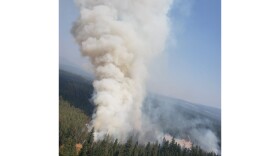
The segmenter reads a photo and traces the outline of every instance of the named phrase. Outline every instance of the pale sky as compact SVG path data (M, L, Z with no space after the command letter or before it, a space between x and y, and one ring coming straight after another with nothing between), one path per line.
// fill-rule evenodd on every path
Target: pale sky
M221 0L175 0L169 13L171 28L170 36L167 43L165 52L157 58L154 64L149 68L150 70L148 85L148 90L157 93L185 100L190 102L197 103L220 108L221 104ZM87 60L81 56L77 44L75 43L70 31L72 24L78 16L78 10L75 6L73 0L60 0L60 12L59 39L60 63L71 65L75 67L90 71L90 64Z

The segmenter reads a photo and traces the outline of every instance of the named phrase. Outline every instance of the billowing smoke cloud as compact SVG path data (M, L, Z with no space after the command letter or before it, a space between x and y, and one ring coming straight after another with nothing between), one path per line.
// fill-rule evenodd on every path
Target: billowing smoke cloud
M142 104L145 97L145 85L147 74L146 70L151 59L164 50L164 46L168 35L169 30L167 13L171 4L171 0L76 0L80 10L80 17L75 23L72 29L72 33L80 47L80 50L83 55L89 57L93 65L96 78L93 84L95 91L93 99L97 107L96 112L93 117L93 126L95 130L96 139L102 138L106 133L121 140L126 140L129 134L136 132L138 133L143 132L143 125L141 111Z
M157 102L144 101L146 95L145 88L145 84L147 76L147 69L151 60L164 50L169 31L168 17L167 14L172 0L77 0L77 4L80 9L80 16L72 28L72 33L80 47L81 54L90 58L93 65L95 78L93 83L94 91L93 101L97 109L93 116L92 125L95 129L95 139L101 139L107 134L122 141L135 134L140 142L159 141L164 137L170 140L172 136L176 137L176 141L186 147L190 147L193 142L199 145L205 150L219 152L218 139L211 128L203 127L203 125L212 125L207 120L184 118L178 111L183 110L164 105L162 100L160 107L151 109ZM143 103L148 104L143 107Z

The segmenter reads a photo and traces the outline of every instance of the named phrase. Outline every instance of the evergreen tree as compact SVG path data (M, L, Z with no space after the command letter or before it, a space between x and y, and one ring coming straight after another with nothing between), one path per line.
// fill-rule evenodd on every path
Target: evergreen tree
M80 152L79 156L88 156L93 154L93 148L94 138L94 134L93 136L94 129L92 129L88 134L88 135L86 139L83 144L83 146Z
M164 156L168 156L169 154L168 150L169 152L169 141L164 138L163 140L163 144L161 150L161 155Z
M130 156L131 155L132 145L132 137L130 137L127 141L124 148L124 155L126 156Z
M182 152L182 155L185 156L188 154L187 151L187 149L185 147Z
M118 139L115 139L114 143L112 147L113 154L114 156L117 150L118 144Z
M169 150L171 154L171 155L176 156L177 156L176 153L176 149L175 138L173 137L171 142L169 146Z
M138 142L137 140L132 150L132 156L138 156Z
M161 152L160 154L161 148L160 144L158 144L157 151L157 156L158 154L160 156Z
M62 156L76 156L76 154L75 143L73 139L69 138L68 138L63 146L60 147L60 151L59 155Z
M157 142L152 145L151 154L153 156L157 156L158 152L158 143Z
M151 147L150 142L148 142L145 148L145 154L146 156L150 156L151 154Z

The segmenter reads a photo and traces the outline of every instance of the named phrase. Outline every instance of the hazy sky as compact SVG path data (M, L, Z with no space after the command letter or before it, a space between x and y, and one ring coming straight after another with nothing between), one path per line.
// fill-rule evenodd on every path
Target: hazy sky
M148 83L148 89L154 92L182 99L188 101L216 107L220 107L221 99L221 60L221 5L221 0L175 0L169 13L171 29L170 36L167 43L165 52L160 56L155 61L149 68L151 74ZM75 6L73 0L60 0L60 16L59 34L60 40L60 63L68 64L85 69L90 69L90 63L84 58L80 54L78 47L75 43L70 31L73 22L78 16L78 10Z

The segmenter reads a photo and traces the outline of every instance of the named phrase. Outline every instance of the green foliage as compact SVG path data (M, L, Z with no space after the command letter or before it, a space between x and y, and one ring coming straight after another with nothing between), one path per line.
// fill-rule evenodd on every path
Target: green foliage
M157 142L153 143L148 142L146 145L140 144L136 141L137 142L133 142L132 138L130 138L123 144L119 143L117 139L113 141L114 140L109 137L109 135L102 140L95 141L90 149L88 145L87 146L88 142L84 142L83 147L81 151L79 156L217 156L216 154L211 152L211 153L204 152L200 147L196 146L192 147L191 149L183 148L173 140L171 142L167 141L164 138L162 145L158 144ZM89 151L92 150L92 152L86 152Z
M74 139L74 142L79 143L77 142L82 142L83 140L86 136L86 132L87 130L85 125L89 120L89 118L80 110L72 106L70 106L69 102L66 101L61 98L60 97L59 106L59 137L60 145L64 143L65 141L65 139L69 138Z
M75 146L75 144L80 143L84 142L83 141L87 136L87 130L85 125L89 120L89 118L80 110L72 106L66 101L61 98L60 97L59 104L59 137L60 155L71 156L74 152L74 156L76 151Z
M86 139L83 144L83 146L80 152L79 156L82 156L93 155L93 150L94 138L94 134L93 136L94 129L92 129L90 133L88 135Z
M133 149L132 146L132 137L130 137L125 144L124 151L124 155L131 155Z
M76 154L75 143L73 139L69 138L67 138L65 142L60 148L60 150L59 155L62 156L76 156Z

